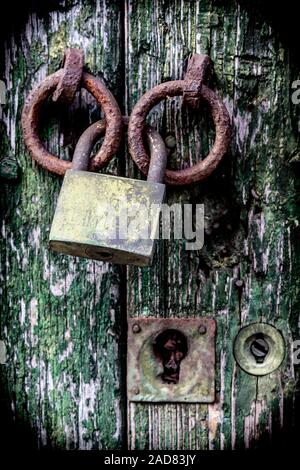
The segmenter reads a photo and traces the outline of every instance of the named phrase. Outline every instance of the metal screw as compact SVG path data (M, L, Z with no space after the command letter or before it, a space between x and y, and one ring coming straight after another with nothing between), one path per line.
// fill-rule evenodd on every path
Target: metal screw
M205 325L200 325L198 329L198 332L202 335L204 335L207 331L207 329Z
M137 387L133 387L131 391L133 395L138 395L140 392L139 388Z
M135 323L132 327L132 332L135 333L139 333L141 330L141 328L139 324Z
M269 346L265 339L262 337L258 337L251 343L250 350L255 359L257 363L263 363L265 358L267 355L269 351Z
M172 135L168 135L165 139L165 143L166 147L170 149L174 149L176 146L176 140L174 136Z

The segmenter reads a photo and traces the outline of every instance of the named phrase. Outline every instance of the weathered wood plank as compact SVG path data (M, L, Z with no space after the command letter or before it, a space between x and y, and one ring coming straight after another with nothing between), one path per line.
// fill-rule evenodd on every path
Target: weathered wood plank
M22 14L14 33L6 37L0 77L8 89L5 100L1 84L0 160L2 237L0 243L1 282L1 314L0 335L7 348L6 365L0 364L1 384L0 402L11 425L14 438L28 444L60 448L115 448L125 444L123 356L125 288L125 273L117 267L54 255L47 248L48 233L60 183L58 179L41 171L32 164L23 145L19 120L24 98L35 83L57 68L66 44L84 48L88 66L93 73L102 74L121 103L123 98L124 48L120 41L125 38L126 103L128 112L145 90L165 80L181 78L188 55L192 52L208 53L216 64L213 84L225 101L233 118L233 140L230 154L212 178L203 184L177 190L168 187L168 200L206 204L206 240L202 251L186 252L181 241L162 242L153 269L129 269L128 290L128 315L185 316L211 315L217 319L217 339L216 402L212 405L128 405L128 440L130 448L169 449L203 449L256 447L287 442L292 437L294 416L299 412L299 369L293 362L292 341L299 338L299 220L297 166L299 162L298 132L299 108L290 104L291 82L299 77L299 68L281 37L261 14L256 2L212 1L126 0L125 5L125 36L123 32L123 2L90 1L65 2L53 0L51 13ZM269 376L257 379L242 372L233 359L232 346L239 327L255 321L268 321L282 330L287 343L287 355L282 369ZM181 167L196 162L198 149L205 155L214 138L210 118L193 116L181 110L179 99L157 107L152 116L164 136L175 135L176 147L170 158L170 166ZM68 159L78 135L91 119L95 120L100 115L92 100L83 92L84 100L76 103L70 114L62 110L61 129L58 125L55 107L48 106L43 133L50 149ZM139 175L130 160L127 175ZM16 159L20 167L20 180L15 181ZM243 288L236 288L235 279L243 279Z
M87 65L92 73L102 76L118 98L121 91L119 86L122 69L121 18L120 7L116 2L97 1L60 2L60 7L40 16L32 12L21 27L5 40L5 62L1 67L1 76L7 87L6 105L1 109L1 149L16 157L21 168L21 178L18 184L1 183L1 210L2 216L1 235L1 338L7 347L7 363L0 366L2 378L6 383L5 397L8 413L15 422L12 430L15 444L19 431L19 439L31 441L33 446L75 449L119 448L123 439L124 417L124 395L121 359L122 351L120 336L124 316L121 297L123 283L120 268L101 263L61 256L50 252L48 248L49 230L61 182L59 178L45 173L34 165L24 147L20 126L20 115L24 100L33 86L59 67L65 46L81 47L84 51ZM49 149L63 158L69 158L80 131L99 116L99 111L93 99L82 93L82 104L79 97L71 112L49 105L45 114L44 133Z
M291 426L291 411L294 407L297 377L292 360L292 340L298 338L299 249L296 241L299 210L296 206L296 192L299 188L294 169L289 160L297 151L297 111L290 106L291 77L298 78L299 71L290 59L289 51L255 5L226 1L128 1L126 14L128 35L127 56L127 103L129 112L139 97L149 88L163 81L182 77L185 60L191 52L208 53L214 61L215 74L214 85L226 103L232 117L233 135L231 153L209 181L184 189L167 188L169 201L204 203L206 214L206 238L202 251L186 252L182 243L177 241L161 243L154 267L148 270L131 269L129 273L128 312L131 316L186 316L213 315L217 320L217 399L214 405L163 405L129 404L129 448L177 449L222 448L240 448L264 445L276 437L283 442L282 436ZM257 321L266 321L278 327L284 335L287 343L287 356L282 370L259 380L241 371L234 361L232 350L233 342L240 326ZM200 121L181 111L179 100L169 100L156 108L151 117L165 137L170 134L176 137L176 151L172 154L170 164L179 168L197 161L196 151L200 146L203 157L213 140L210 121L205 118ZM243 279L242 289L236 286L235 279ZM129 173L137 175L136 169L130 164Z

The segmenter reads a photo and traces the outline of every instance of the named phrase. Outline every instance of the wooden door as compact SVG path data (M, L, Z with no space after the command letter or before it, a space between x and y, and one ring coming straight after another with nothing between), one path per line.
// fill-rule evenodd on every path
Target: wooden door
M29 2L15 20L12 7L1 33L1 219L1 349L1 408L5 418L5 433L8 440L42 448L81 449L234 449L289 443L297 422L299 369L295 361L293 345L299 338L299 279L298 132L299 108L291 102L292 83L300 77L299 66L289 44L259 2L198 0L57 1ZM182 78L189 55L194 52L208 54L214 62L213 86L224 101L231 116L233 133L230 151L213 176L201 183L179 188L167 187L168 202L205 203L205 245L200 251L185 251L184 240L161 241L152 268L128 268L53 254L48 248L49 230L61 182L60 178L43 171L32 162L24 145L20 124L20 116L25 98L34 85L58 68L66 46L82 47L89 71L104 79L125 114L129 114L140 96L151 87L164 81ZM126 401L126 316L186 317L210 316L216 319L216 399L214 404L133 404ZM191 165L206 154L214 139L212 122L207 112L199 115L181 111L180 99L173 99L159 105L149 117L164 137L173 136L176 144L169 158L169 167L180 168ZM243 372L233 359L233 342L240 328L253 322L267 322L282 331L286 345L286 355L282 366L271 374L259 378ZM101 115L89 94L82 92L70 109L61 109L49 104L44 112L43 135L48 147L62 158L69 159L81 132ZM106 171L121 175L141 177L124 148Z

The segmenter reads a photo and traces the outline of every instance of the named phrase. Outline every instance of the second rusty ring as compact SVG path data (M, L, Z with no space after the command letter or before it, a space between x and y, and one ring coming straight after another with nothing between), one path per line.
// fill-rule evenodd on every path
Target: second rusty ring
M173 185L183 185L203 180L211 174L217 166L226 152L229 144L231 134L230 119L228 112L224 104L212 90L203 84L200 91L201 97L208 106L211 111L215 125L216 137L215 142L207 157L190 168L179 170L166 170L164 182ZM149 165L149 157L147 154L144 143L143 134L146 118L151 109L162 100L169 96L175 96L182 95L185 90L186 84L185 80L177 80L163 83L154 87L143 95L135 106L130 117L128 129L128 137L129 151L134 161L142 172L147 176Z
M29 94L22 112L22 125L25 142L33 159L46 170L59 175L64 175L66 170L72 168L72 162L61 160L57 157L51 154L44 146L39 136L39 121L41 108L45 100L54 92L64 73L64 69L61 69L46 78ZM87 73L82 73L81 86L88 90L94 97L103 110L106 122L106 131L103 144L98 152L93 158L90 163L90 170L95 171L101 168L107 164L118 149L122 135L122 117L117 102L111 93L99 79Z

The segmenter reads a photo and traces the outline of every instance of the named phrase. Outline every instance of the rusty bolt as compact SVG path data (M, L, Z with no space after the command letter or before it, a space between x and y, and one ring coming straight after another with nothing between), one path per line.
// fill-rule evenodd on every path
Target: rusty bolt
M133 387L131 390L131 391L133 395L137 395L141 392L140 391L138 387Z
M135 323L132 327L132 332L135 333L139 333L141 330L141 328L139 324Z
M165 143L166 147L170 149L174 149L176 146L176 140L174 136L172 135L168 135L165 139Z
M206 326L204 325L200 325L198 330L201 335L202 335L206 334L207 330Z
M235 286L240 289L241 288L244 286L244 281L241 279L237 279L235 282Z

